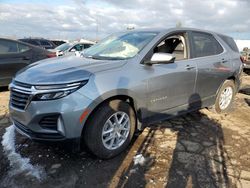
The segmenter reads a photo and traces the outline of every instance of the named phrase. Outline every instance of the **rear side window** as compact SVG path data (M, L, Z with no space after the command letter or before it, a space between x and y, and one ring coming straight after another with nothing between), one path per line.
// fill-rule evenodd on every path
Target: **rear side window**
M51 46L51 44L49 42L41 40L40 42L42 46Z
M20 41L26 42L33 45L38 46L39 46L39 43L37 41L33 40L22 40Z
M194 57L201 57L215 55L219 54L223 52L223 49L219 43L214 37L213 35L206 33L196 32L192 32L193 43Z
M27 46L23 44L18 43L18 51L20 52L24 52L29 50L30 48Z
M84 44L84 49L88 48L92 46L92 44Z
M13 41L4 40L0 40L0 54L15 53L19 52L18 51L17 43Z
M236 52L239 52L238 48L234 40L233 39L233 38L227 36L221 35L218 36L232 49L232 50Z
M75 49L77 51L82 51L83 49L83 44L79 44L75 45L72 49Z

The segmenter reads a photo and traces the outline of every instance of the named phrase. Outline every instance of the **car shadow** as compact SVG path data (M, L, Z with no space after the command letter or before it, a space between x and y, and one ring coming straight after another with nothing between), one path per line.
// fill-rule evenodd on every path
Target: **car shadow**
M250 87L245 87L241 89L240 89L239 93L245 94L246 95L250 95Z
M250 99L245 98L245 100L244 98L245 102L249 105L247 106L250 106Z
M120 175L120 179L115 187L144 187L150 182L155 186L173 188L180 187L178 188L193 187L229 187L230 183L226 164L226 160L230 160L227 156L227 154L224 148L224 138L223 131L220 124L210 118L205 114L199 111L197 111L158 124L148 127L148 131L140 147L135 154L140 154L145 157L144 164L135 165L132 160L129 165ZM166 155L164 161L161 165L161 170L166 169L165 174L161 177L162 184L153 184L158 181L161 178L156 175L162 176L162 173L157 172L154 177L149 178L149 173L156 167L154 167L157 160L151 152L153 146L153 143L156 142L156 132L160 130L162 131L167 130L177 134L176 142L170 162L167 160L169 156L169 147L167 146L161 152ZM195 105L196 108L202 105L200 100ZM187 110L188 111L193 108L192 103ZM179 114L184 114L182 110Z
M187 120L186 121L182 129L177 130L177 140L175 149L174 149L172 161L168 174L168 178L166 187L170 188L179 187L185 187L188 185L194 187L229 187L229 181L226 163L226 156L224 146L224 137L223 132L221 126L216 122L210 119L204 114L200 112L197 112L186 116L192 119L191 121L186 119L186 117L182 117Z
M244 69L244 73L247 73L245 74L250 75L250 69Z
M240 93L247 95L250 95L250 87L243 87L245 88L241 88L239 92ZM250 99L244 98L244 100L249 107L250 105Z

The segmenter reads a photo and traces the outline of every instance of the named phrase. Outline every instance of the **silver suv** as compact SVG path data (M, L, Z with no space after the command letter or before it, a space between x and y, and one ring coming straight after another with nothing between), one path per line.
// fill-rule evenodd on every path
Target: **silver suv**
M85 50L81 57L69 56L71 57L54 58L40 61L29 66L19 72L10 85L11 94L9 107L12 120L17 130L22 134L34 140L58 141L73 140L78 144L84 142L92 153L101 158L110 158L124 150L129 144L135 132L150 124L205 107L213 107L217 113L228 111L240 84L240 75L242 71L242 65L239 52L232 38L217 33L193 29L181 28L175 29L133 31L112 35L95 45Z

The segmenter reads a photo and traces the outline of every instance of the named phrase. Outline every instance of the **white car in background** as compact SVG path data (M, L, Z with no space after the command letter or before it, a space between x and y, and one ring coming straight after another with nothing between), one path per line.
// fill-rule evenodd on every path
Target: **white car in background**
M65 43L59 46L54 49L50 50L51 51L56 52L56 55L59 56L66 56L75 55L75 52L79 52L83 51L83 50L88 48L94 44L95 44L95 42L89 41L85 41L83 42L77 42Z

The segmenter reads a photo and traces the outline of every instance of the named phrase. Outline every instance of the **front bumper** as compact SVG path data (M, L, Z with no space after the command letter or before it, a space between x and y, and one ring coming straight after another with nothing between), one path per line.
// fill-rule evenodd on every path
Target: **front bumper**
M33 131L26 126L15 120L14 119L13 123L15 127L16 130L21 134L33 140L38 140L55 141L62 141L67 140L63 135L57 132L53 133L45 133L39 132L41 133L35 132Z
M90 106L92 105L93 101L77 91L65 97L60 99L47 101L31 101L25 110L19 109L9 104L10 116L17 131L22 134L34 140L55 141L59 141L71 139L77 139L81 137L82 130L85 123L87 116L82 121L81 117L82 113L86 110L90 111ZM52 121L55 123L49 127L43 125L45 124L40 122L46 122L47 117L54 117L58 119Z

